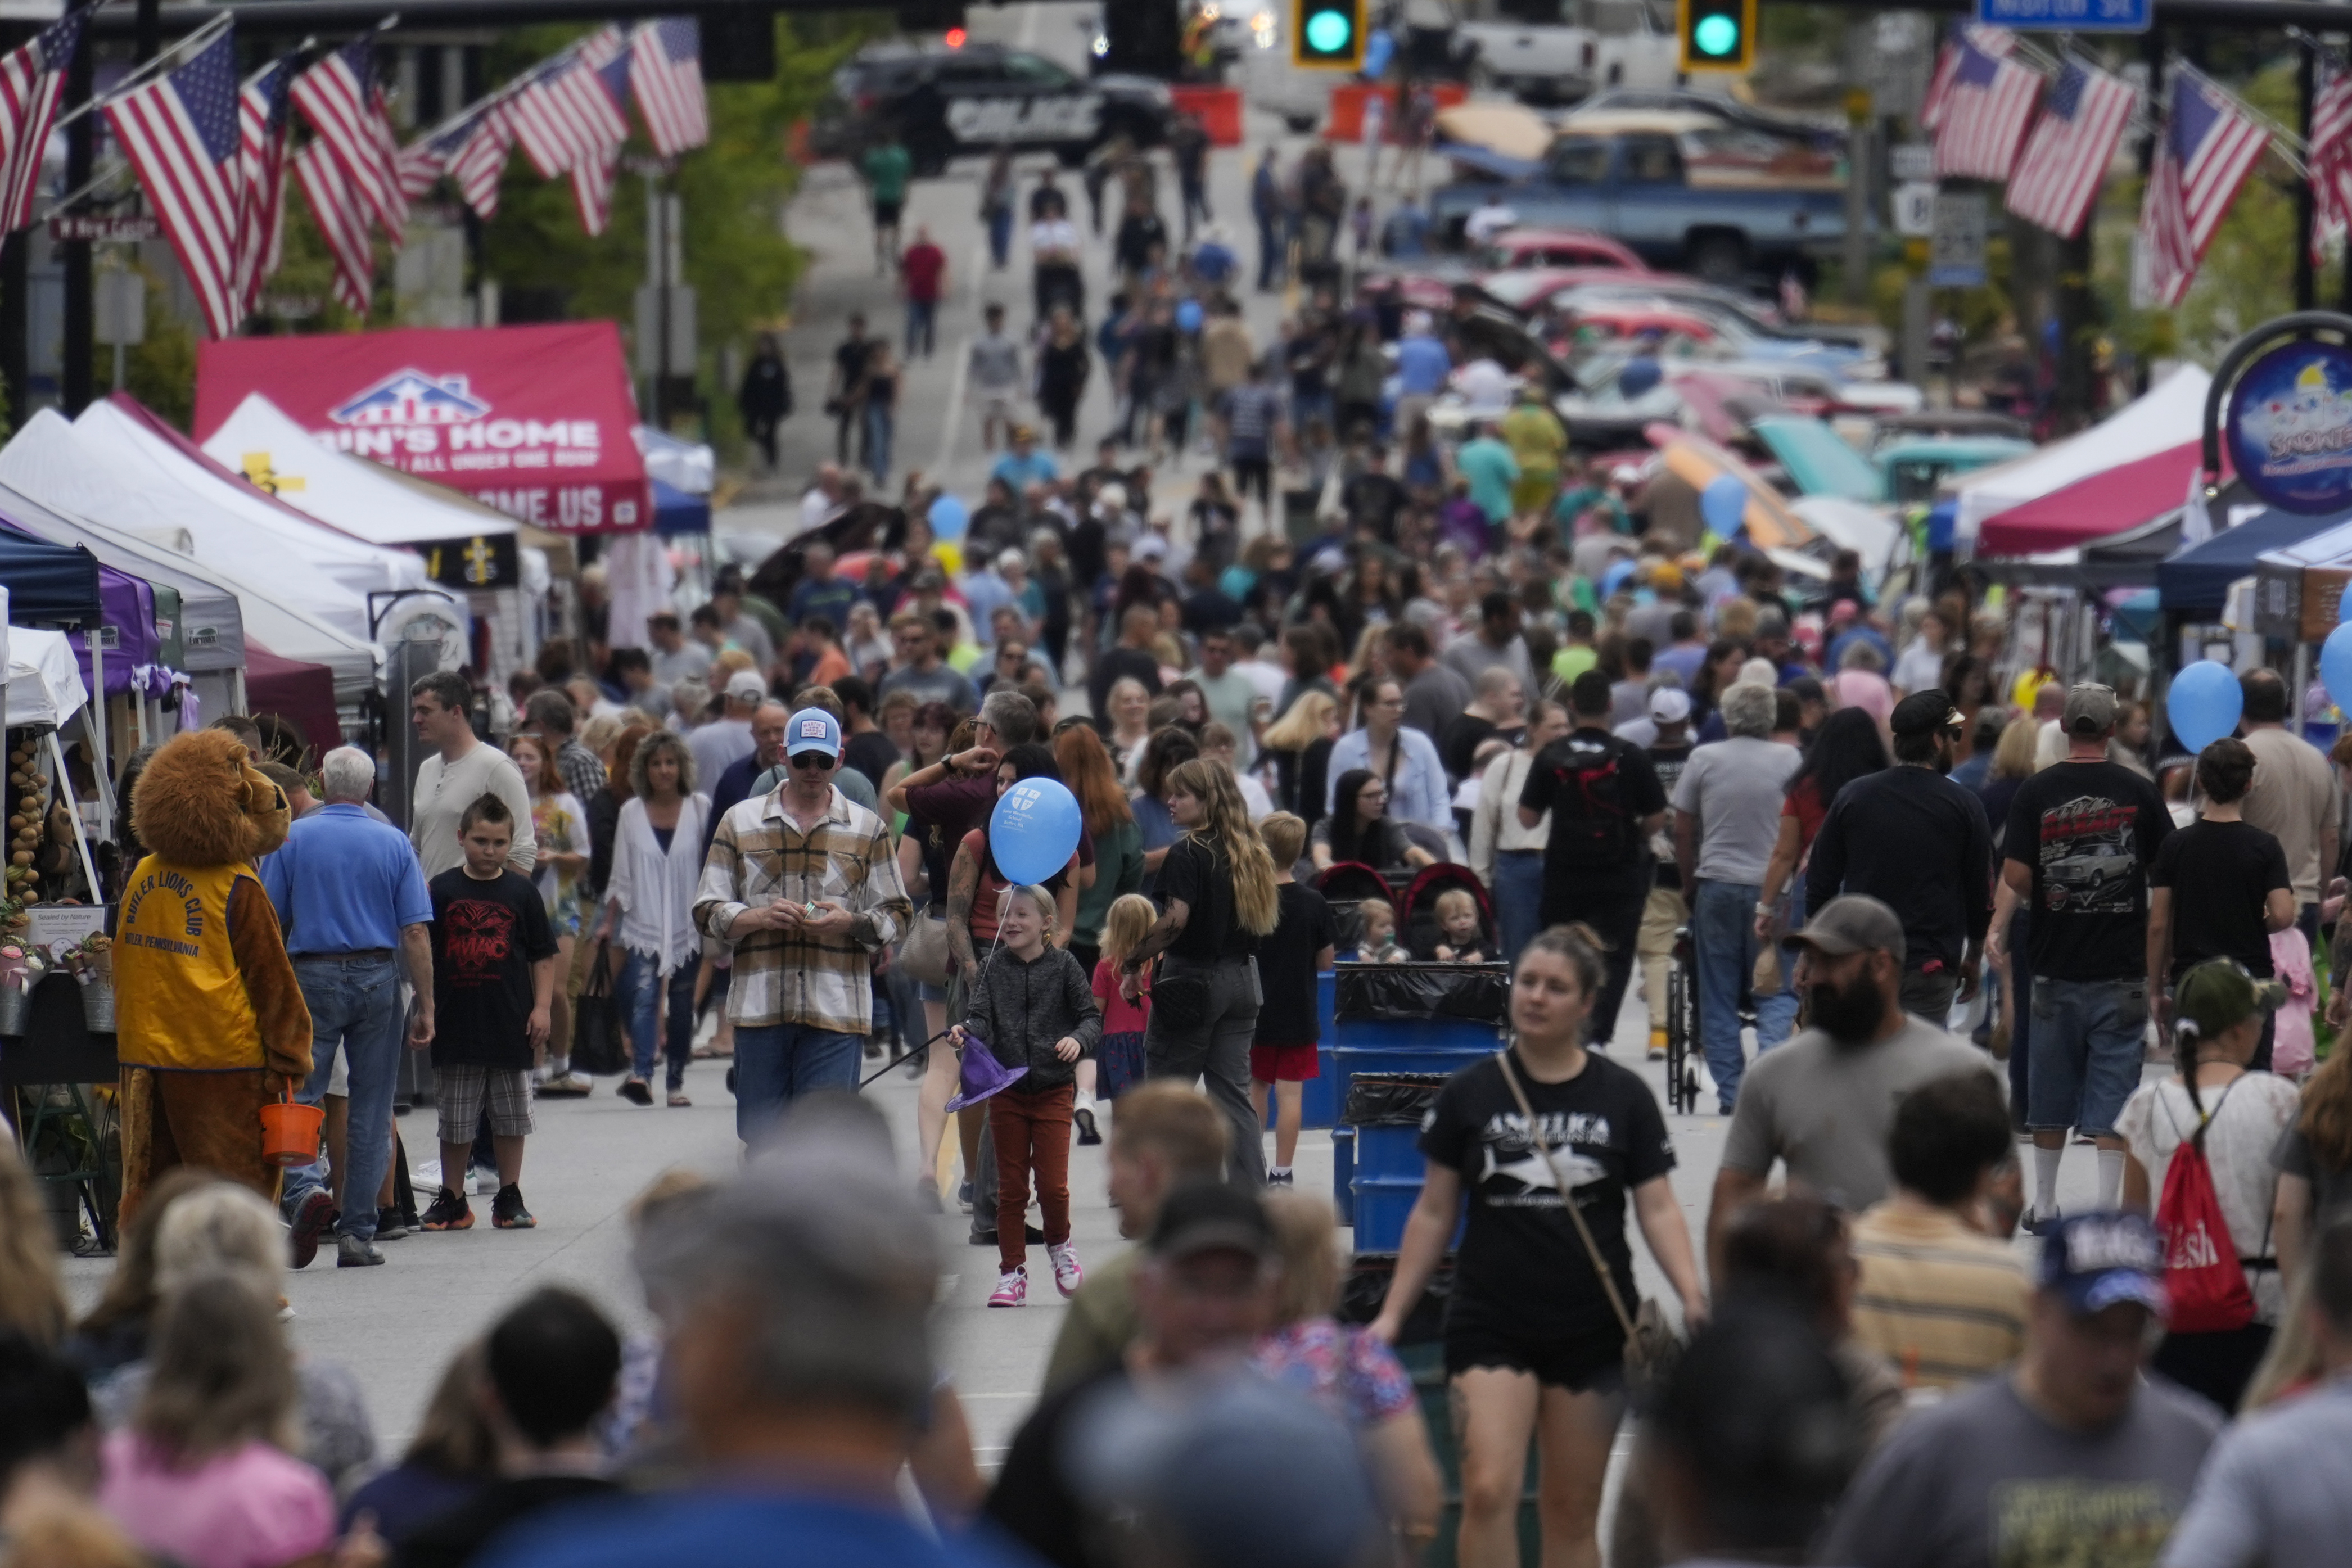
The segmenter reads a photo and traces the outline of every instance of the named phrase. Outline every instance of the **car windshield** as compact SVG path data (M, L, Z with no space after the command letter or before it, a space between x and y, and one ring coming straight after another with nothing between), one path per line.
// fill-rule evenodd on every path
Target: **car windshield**
M1058 65L1042 57L1026 54L1013 53L1003 57L1003 75L1011 79L1031 85L1050 88L1066 87L1076 79Z

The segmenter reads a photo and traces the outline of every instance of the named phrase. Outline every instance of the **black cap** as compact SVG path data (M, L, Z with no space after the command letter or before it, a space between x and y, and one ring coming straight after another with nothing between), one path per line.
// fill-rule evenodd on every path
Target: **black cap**
M1213 1250L1234 1250L1267 1259L1276 1254L1276 1239L1257 1197L1228 1183L1204 1181L1187 1184L1169 1195L1162 1205L1146 1248L1154 1258L1176 1259Z
M1890 729L1896 736L1916 736L1961 728L1966 720L1942 689L1930 688L1910 695L1894 707L1889 719Z

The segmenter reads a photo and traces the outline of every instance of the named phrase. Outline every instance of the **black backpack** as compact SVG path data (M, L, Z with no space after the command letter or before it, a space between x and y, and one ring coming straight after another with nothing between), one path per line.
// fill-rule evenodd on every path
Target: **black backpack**
M1615 869L1628 864L1636 842L1635 827L1622 802L1622 783L1618 748L1570 746L1553 764L1552 819L1548 852L1552 863L1562 868L1591 870Z

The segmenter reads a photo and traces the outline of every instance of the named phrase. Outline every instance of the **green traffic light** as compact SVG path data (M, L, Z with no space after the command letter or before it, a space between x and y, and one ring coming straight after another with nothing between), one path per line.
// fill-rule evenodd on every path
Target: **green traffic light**
M1326 9L1312 14L1306 26L1305 36L1308 47L1318 54L1332 55L1343 52L1349 47L1353 24L1348 14L1340 10Z
M1706 16L1696 23L1693 34L1694 42L1701 52L1711 57L1721 57L1735 54L1738 45L1738 26L1730 16L1717 14Z

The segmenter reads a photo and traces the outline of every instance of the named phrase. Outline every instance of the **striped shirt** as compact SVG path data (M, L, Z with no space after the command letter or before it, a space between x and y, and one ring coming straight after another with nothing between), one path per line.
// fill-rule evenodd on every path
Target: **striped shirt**
M1854 1338L1892 1360L1907 1385L1949 1388L1969 1382L2013 1362L2021 1346L2030 1288L2025 1270L2010 1245L1971 1229L1950 1211L1900 1194L1866 1210L1853 1222L1851 1246L1861 1274L1853 1315Z
M834 788L827 817L806 833L783 811L782 789L743 801L723 815L708 852L694 906L695 925L705 933L735 946L728 1015L738 1026L764 1027L783 1024L861 1035L870 1032L872 955L906 931L912 911L883 821ZM735 940L729 934L745 911L783 900L837 904L856 916L850 933L826 936L761 928Z

